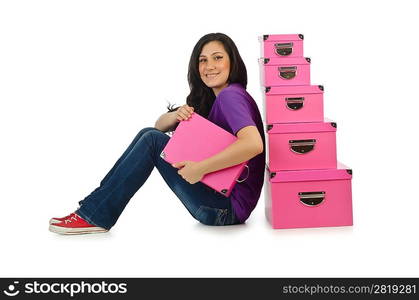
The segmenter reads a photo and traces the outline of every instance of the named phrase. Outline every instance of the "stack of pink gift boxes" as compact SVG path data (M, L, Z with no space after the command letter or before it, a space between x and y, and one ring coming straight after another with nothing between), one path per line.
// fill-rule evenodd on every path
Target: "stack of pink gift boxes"
M267 136L267 160L265 188L265 207L266 217L274 229L340 226L349 226L353 225L351 184L352 170L337 161L336 146L336 123L324 118L323 109L324 88L320 85L310 85L310 58L303 57L303 34L278 34L260 36L262 58L259 59L264 102L264 120Z

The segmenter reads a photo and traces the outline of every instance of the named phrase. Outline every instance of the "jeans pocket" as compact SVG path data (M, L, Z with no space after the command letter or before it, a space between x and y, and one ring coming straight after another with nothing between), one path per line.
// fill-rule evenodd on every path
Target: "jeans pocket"
M200 222L206 225L213 225L217 226L221 225L225 225L228 213L228 209L226 209L214 208L201 205L197 211L196 210L195 218Z

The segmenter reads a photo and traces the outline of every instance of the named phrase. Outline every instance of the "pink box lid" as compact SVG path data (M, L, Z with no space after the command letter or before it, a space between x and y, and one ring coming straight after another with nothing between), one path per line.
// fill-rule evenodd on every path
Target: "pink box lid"
M259 36L259 41L285 41L283 40L290 41L296 41L303 40L304 38L303 34L269 34L267 35Z
M270 177L269 181L273 183L286 182L312 181L329 180L333 180L352 179L352 170L342 163L338 162L338 165L336 169L318 169L296 170L284 171L270 172L268 166L266 166L267 171L270 173Z
M335 132L337 128L337 124L329 119L324 119L324 122L310 122L288 123L276 123L267 125L267 130L268 134L294 133L317 132Z
M273 58L259 58L259 62L265 65L266 66L287 65L307 65L311 63L311 59L307 57L291 57L283 58L279 57L275 57Z
M324 93L324 87L321 85L302 85L298 86L280 86L264 87L262 88L268 96L269 95L278 95L299 94L307 94Z

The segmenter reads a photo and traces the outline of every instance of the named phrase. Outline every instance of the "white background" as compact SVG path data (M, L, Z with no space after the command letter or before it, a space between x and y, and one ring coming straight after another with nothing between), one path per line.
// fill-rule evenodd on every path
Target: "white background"
M304 277L419 276L418 247L418 127L418 17L412 1L229 1L1 1L0 6L0 85L1 159L0 276L172 277L196 276L207 277L252 276ZM155 170L146 183L133 197L117 223L109 233L83 236L61 236L48 231L48 218L64 216L75 210L78 202L94 189L141 128L154 125L155 120L164 112L168 101L182 105L188 93L187 66L192 49L200 37L209 32L226 32L236 43L248 69L248 90L262 109L258 62L259 52L258 36L263 34L304 33L305 56L312 58L311 71L312 83L325 85L325 115L338 123L337 140L338 159L353 169L354 227L272 230L265 219L263 193L257 207L245 225L222 227L206 227L193 219Z

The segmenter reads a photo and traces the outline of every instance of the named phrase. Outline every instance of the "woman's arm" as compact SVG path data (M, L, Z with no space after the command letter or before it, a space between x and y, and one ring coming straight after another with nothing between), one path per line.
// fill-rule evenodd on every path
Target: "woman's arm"
M237 132L238 139L236 141L220 152L204 160L198 162L188 161L180 162L173 164L174 167L181 168L178 172L185 180L192 184L200 181L205 174L236 165L245 161L249 160L255 156L263 152L263 142L258 130L255 126L246 126Z
M163 132L167 132L168 131L175 126L176 123L178 122L177 117L176 111L172 112L169 112L161 115L157 121L155 123L154 127L159 130Z
M257 127L253 126L246 126L237 132L237 140L222 151L213 156L199 162L199 166L205 174L229 167L233 166L248 160L263 152L263 142Z
M165 132L166 132L173 128L178 122L189 119L194 110L194 108L189 106L185 104L174 111L166 113L160 116L158 120L156 122L154 127L159 130Z

